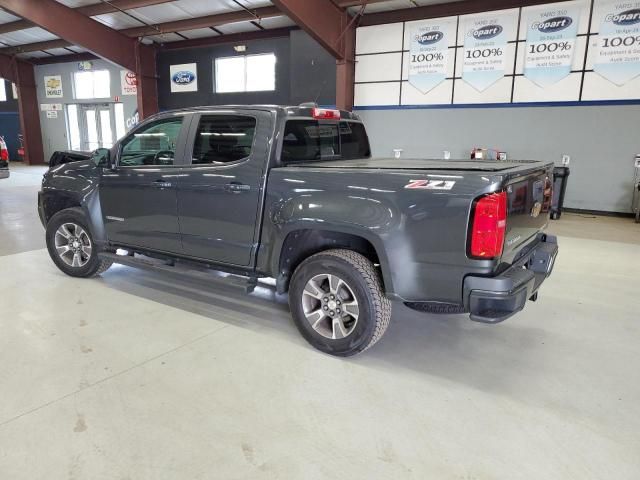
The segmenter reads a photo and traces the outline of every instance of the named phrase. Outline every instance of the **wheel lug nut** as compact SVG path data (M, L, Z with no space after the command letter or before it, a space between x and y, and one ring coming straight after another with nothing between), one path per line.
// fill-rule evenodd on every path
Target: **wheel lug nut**
M323 308L325 311L328 310L328 306L325 305Z
M330 313L331 316L334 316L335 314L334 310L333 312L332 310Z
M332 295L330 295L330 297L332 300L336 298L335 297L332 293Z
M324 302L328 302L328 298L326 297L324 297L323 300Z
M337 308L336 311L338 313L342 312L341 311L340 308Z

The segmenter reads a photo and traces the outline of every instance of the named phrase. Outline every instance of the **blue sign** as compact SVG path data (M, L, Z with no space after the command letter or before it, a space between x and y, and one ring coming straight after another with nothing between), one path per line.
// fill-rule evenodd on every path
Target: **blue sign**
M640 74L640 1L628 3L610 2L602 7L605 12L600 25L595 59L593 68L598 74L620 87Z
M556 83L570 74L573 62L580 15L580 6L573 4L565 7L556 5L552 8L547 7L531 9L525 17L527 29L524 76L543 88Z
M410 43L408 80L410 84L425 94L446 79L448 62L450 34L453 20L449 19L438 19L421 23L411 31Z
M514 23L517 18L511 14L490 14L471 17L463 24L464 34L464 53L462 79L479 91L483 91L500 79L504 77L506 64L507 35L504 27L510 22Z
M196 77L194 73L189 71L180 71L173 74L172 80L175 84L180 85L186 85L192 83Z

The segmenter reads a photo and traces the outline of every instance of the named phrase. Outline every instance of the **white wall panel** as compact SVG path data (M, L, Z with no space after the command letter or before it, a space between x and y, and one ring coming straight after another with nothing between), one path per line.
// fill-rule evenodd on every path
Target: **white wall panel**
M514 64L516 47L516 43L509 43L505 51L506 59L505 71L505 75L509 75L513 73L514 69ZM456 61L455 76L459 78L462 74L462 72L464 57L464 48L459 46Z
M398 52L396 53L366 55L362 55L356 56L355 73L355 82L370 82L396 80L400 80L402 53Z
M452 96L453 80L446 80L425 94L411 85L409 82L402 82L402 105L425 105L450 104Z
M540 87L525 77L516 77L514 88L514 95L513 99L514 103L531 102L560 101L578 101L582 73L573 73L558 82L545 88Z
M454 76L455 56L455 49L451 48L448 49L447 70L447 77L451 78ZM410 52L404 52L404 59L402 63L402 80L408 80L409 60Z
M407 50L410 48L410 43L412 30L417 26L427 21L432 21L430 20L419 20L417 21L405 22L404 49ZM456 17L444 17L439 19L432 19L435 21L441 21L444 23L449 21L453 22L451 33L449 37L449 46L454 46L456 41Z
M509 103L511 98L512 84L512 77L504 77L482 92L478 91L472 86L462 80L455 81L454 100L454 104L470 104L493 103Z
M388 24L363 27L359 27L356 32L356 54L373 53L394 51L398 51L402 50L402 33L403 23L394 23Z
M467 21L474 18L481 17L485 18L492 15L500 15L505 14L510 15L511 21L504 24L503 27L507 36L507 41L515 41L517 38L517 31L518 15L519 9L515 8L513 9L501 10L476 14L464 15L459 17L459 25L457 45L461 46L464 44L465 32L464 26Z
M586 72L583 89L583 100L613 100L640 99L640 76L631 80L624 85L618 86L612 83L595 72ZM640 124L640 118L636 124L636 132Z
M562 10L567 8L571 5L579 5L581 10L580 21L579 20L578 34L586 34L588 30L589 20L590 0L577 0L573 2L563 2L552 4L547 4L538 6L526 7L522 8L522 15L519 38L521 39L526 39L526 35L528 26L526 23L527 13L543 10L557 9Z
M400 89L400 82L390 82L388 83L372 83L356 84L354 91L354 102L355 106L377 105L399 105Z
M584 36L576 38L574 54L572 66L572 71L582 70L583 68L587 37ZM526 42L518 42L518 56L516 68L516 74L523 74L526 50Z

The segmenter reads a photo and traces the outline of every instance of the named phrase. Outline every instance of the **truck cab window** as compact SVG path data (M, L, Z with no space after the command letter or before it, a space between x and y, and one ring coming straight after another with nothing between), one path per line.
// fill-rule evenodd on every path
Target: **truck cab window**
M181 117L163 120L146 125L137 130L124 141L120 156L119 165L124 167L131 166L170 166L174 164L174 159L177 139L181 128L183 119Z
M370 149L368 139L364 127L361 123L342 121L338 123L334 122L311 120L288 120L285 126L281 160L286 163L305 161L322 160L350 159L370 157Z
M224 164L238 161L250 156L255 135L256 119L248 116L228 115L206 115L201 117L194 144L192 165L213 165Z

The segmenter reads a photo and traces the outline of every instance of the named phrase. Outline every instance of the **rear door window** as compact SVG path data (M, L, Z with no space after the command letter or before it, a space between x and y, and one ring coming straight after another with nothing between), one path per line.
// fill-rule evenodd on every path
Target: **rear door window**
M325 122L314 120L290 120L286 122L281 156L281 160L286 163L309 161L362 158L370 156L370 149L368 139L364 127L361 123L345 121L337 122Z
M192 165L220 165L240 161L250 156L255 135L256 121L254 117L235 115L202 115L194 142Z

